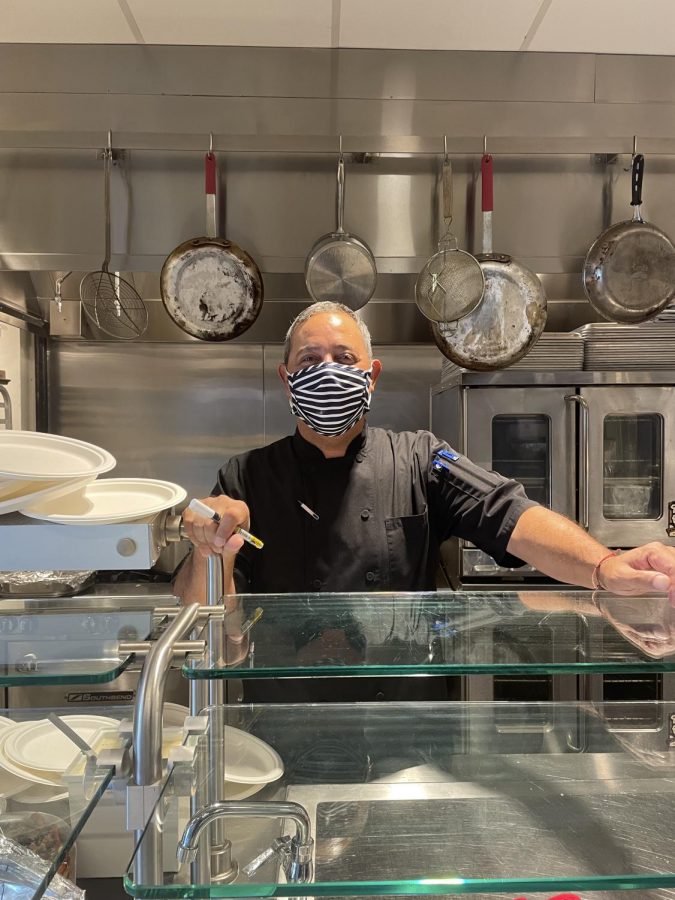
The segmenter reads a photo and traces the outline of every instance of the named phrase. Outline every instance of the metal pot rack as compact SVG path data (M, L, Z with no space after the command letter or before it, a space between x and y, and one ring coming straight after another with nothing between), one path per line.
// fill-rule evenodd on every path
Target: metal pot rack
M204 133L172 133L116 131L114 135L114 147L140 151L205 152L210 148L215 152L250 154L279 154L335 155L338 145L339 135L288 135ZM605 155L611 157L635 152L635 136L582 135L500 136L489 136L490 153L494 155ZM376 157L404 158L420 156L436 156L440 154L441 137L437 135L342 135L344 153L366 160ZM108 145L109 132L13 131L0 129L0 150L99 150ZM449 133L447 139L448 153L454 156L469 156L482 154L485 146L485 135L453 135ZM675 155L675 137L640 137L640 152L652 155Z

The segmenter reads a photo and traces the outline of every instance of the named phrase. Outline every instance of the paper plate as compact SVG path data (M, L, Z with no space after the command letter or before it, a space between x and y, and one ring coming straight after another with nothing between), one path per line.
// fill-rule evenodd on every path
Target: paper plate
M82 525L91 524L110 524L136 520L155 514L181 503L188 496L183 488L173 483L151 479L105 479L94 482L59 498L49 499L22 507L20 513L32 518L54 523Z
M7 799L27 790L31 787L30 782L0 767L0 799ZM15 725L15 721L0 715L0 732Z
M224 726L225 781L241 785L257 785L261 786L276 780L282 776L284 770L283 761L273 748L253 735L231 726Z
M43 500L61 497L94 481L96 476L88 476L84 478L78 478L52 482L16 481L12 482L12 489L3 494L0 487L0 515L20 510L23 507Z
M232 782L226 780L222 799L227 800L242 800L250 797L254 795L264 788L267 784L244 784Z
M81 750L49 720L22 723L2 732L2 750L5 760L20 768L42 775L47 780L54 781L56 777L62 775L77 758ZM63 721L79 734L89 745L102 728L119 725L117 720L106 717L89 715L68 715L62 717Z
M103 449L91 444L71 438L39 432L21 431L0 431L0 482L9 479L36 481L54 481L71 478L95 477L114 468L116 461L112 455Z

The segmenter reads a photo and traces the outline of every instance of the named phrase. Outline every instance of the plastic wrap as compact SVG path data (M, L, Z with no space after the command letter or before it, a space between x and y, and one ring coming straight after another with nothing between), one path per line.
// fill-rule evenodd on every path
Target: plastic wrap
M31 900L49 868L49 864L30 850L1 835L0 836L0 900ZM49 900L84 900L85 894L70 881L55 874L43 896Z
M0 572L0 597L54 597L71 595L85 588L93 579L95 573L91 571L18 571L16 572Z

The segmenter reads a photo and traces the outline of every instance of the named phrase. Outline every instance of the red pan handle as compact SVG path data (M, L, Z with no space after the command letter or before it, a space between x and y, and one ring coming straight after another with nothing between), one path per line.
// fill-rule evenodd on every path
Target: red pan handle
M207 153L205 157L205 193L216 195L216 159L214 153Z
M216 194L217 177L216 160L214 153L210 152L205 155L205 183L206 205L206 236L214 239L217 235Z
M484 154L481 161L481 176L482 198L482 212L493 212L493 160L492 156L488 154Z

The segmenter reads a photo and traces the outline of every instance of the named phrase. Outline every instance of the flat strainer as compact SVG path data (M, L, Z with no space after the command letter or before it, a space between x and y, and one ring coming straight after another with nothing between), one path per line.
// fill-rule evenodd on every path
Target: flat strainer
M417 279L415 289L415 297L418 308L429 319L435 322L453 322L473 311L481 301L484 293L484 276L480 265L474 256L458 247L457 239L451 231L452 217L452 172L450 162L446 155L443 164L442 176L443 182L443 208L446 230L439 242L437 252L426 262Z
M112 151L109 146L103 153L104 165L105 229L105 257L100 270L87 273L80 282L80 296L83 308L89 320L99 329L110 336L124 340L132 340L141 336L147 328L148 322L147 308L134 286L116 273L109 272L108 268L111 254L110 235L110 168L112 157Z

